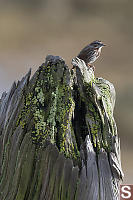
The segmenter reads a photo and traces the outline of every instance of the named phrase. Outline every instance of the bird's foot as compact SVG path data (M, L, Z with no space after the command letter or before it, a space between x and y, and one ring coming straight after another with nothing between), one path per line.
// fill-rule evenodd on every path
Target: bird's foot
M85 66L86 65L84 61L83 60L78 58L79 57L76 57L72 59L72 63L73 67L72 69L76 67L76 66L80 68Z

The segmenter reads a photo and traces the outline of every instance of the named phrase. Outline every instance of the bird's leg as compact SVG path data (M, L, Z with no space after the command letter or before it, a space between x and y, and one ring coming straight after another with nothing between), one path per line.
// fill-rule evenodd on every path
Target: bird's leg
M88 67L93 69L94 72L95 70L95 66L88 63Z
M95 71L95 66L93 64L92 67L93 71Z

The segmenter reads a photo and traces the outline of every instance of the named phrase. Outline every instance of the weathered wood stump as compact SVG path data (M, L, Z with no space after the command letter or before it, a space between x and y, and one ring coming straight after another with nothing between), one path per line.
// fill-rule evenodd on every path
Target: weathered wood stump
M117 200L119 197L119 183L123 176L120 158L120 142L117 133L116 123L113 117L113 112L115 101L115 89L111 83L101 78L95 78L93 70L88 68L82 60L75 58L72 62L75 67L71 70L67 67L63 59L56 56L47 56L46 61L30 79L30 71L22 80L17 83L13 83L12 87L8 93L3 93L0 103L0 200L106 200Z

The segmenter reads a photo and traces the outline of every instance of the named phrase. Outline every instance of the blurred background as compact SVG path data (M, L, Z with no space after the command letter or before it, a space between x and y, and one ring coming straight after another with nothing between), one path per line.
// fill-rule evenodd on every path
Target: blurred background
M103 77L113 83L116 89L117 96L115 110L115 116L121 141L121 153L123 170L125 174L124 183L133 184L133 132L133 72L132 61L133 55L132 51L133 47L133 22L132 24L133 14L132 10L133 6L133 1L127 0L102 0L100 1L94 0L33 0L29 1L25 0L5 0L7 1L1 0L0 3L0 97L3 91L8 91L14 80L19 80L26 74L30 67L32 68L32 72L33 74L44 61L47 54L59 55L63 57L68 65L71 67L71 59L76 56L83 47L92 41L97 39L102 41L107 44L107 47L103 49L101 57L95 63L97 77Z

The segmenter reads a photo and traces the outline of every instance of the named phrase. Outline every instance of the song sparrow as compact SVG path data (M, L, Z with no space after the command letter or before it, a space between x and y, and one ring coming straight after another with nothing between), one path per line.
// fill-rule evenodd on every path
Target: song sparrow
M103 46L107 46L100 41L101 40L97 40L95 41L94 41L81 50L77 57L83 60L86 64L87 65L90 67L94 67L92 68L95 69L94 66L91 65L92 63L96 61L96 59L100 56L101 50Z

